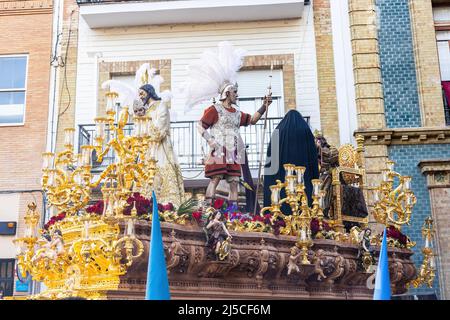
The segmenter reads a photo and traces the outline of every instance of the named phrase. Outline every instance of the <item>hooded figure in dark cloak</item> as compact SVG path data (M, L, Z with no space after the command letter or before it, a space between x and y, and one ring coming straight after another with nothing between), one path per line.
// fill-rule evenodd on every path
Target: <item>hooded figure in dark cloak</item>
M308 124L299 112L295 110L290 110L276 128L271 138L267 152L266 162L264 171L264 206L271 206L271 195L270 186L276 184L276 179L285 182L285 173L284 164L293 164L297 166L304 166L306 169L304 174L305 188L308 198L309 205L312 206L312 179L318 179L319 175L317 149L314 136ZM276 155L272 155L272 144L279 144L278 154L279 160L279 166L275 169L276 173L274 175L271 166L272 164L277 165ZM284 203L281 209L284 214L291 214L290 206ZM284 188L281 192L281 198L287 197Z

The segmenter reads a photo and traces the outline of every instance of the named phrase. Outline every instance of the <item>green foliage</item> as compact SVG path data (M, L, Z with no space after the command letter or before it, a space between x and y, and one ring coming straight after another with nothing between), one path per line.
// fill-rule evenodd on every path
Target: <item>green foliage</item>
M182 203L178 209L177 212L178 215L186 214L191 215L198 207L199 201L193 198L190 198L190 199Z

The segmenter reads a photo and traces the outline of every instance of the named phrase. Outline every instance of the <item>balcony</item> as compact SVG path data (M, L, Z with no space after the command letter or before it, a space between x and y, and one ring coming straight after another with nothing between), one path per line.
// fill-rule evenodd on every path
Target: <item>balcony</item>
M86 22L90 28L103 28L148 25L156 25L190 23L230 22L235 21L253 21L298 18L302 17L304 5L310 2L303 0L189 0L155 1L125 1L103 0L78 0L77 2L80 6L80 14Z
M183 171L189 170L194 171L203 170L203 160L209 149L205 140L201 138L197 131L197 121L171 122L171 138L175 154L177 155L180 166ZM262 120L255 125L247 127L241 127L241 135L247 148L249 167L254 169L258 168L260 156L260 147L263 131L264 122ZM85 125L79 125L79 142L78 151L82 145L93 144L93 140L95 131L95 124L87 124ZM283 118L268 118L264 150L267 149L272 132ZM113 162L115 156L113 151L110 151L104 159L101 165L94 161L93 168L96 171L101 171L107 165ZM133 124L128 124L124 131L126 135L131 135L133 128ZM309 124L309 117L304 117Z

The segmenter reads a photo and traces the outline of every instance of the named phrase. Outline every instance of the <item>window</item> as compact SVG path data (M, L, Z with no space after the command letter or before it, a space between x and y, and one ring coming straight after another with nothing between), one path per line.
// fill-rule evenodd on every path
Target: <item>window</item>
M450 51L449 42L450 41L447 40L443 41L439 41L437 42L439 58L441 76L441 80L444 81L449 81L450 79Z
M437 31L437 43L439 59L441 78L442 82L443 96L444 105L445 121L447 126L450 126L450 109L449 105L450 91L450 31Z
M14 275L14 270L15 260L13 259L0 259L0 295L3 295L3 297L7 296L11 296L13 295Z
M113 75L111 80L116 80L125 84L129 85L130 87L135 88L135 76L133 75L123 75L117 76ZM113 83L110 87L110 91L119 92L120 92L120 89L116 87ZM120 109L119 107L117 111L116 109L115 121L118 121L119 117ZM129 112L133 113L132 107L133 107L131 104L129 111ZM129 118L129 122L133 122L133 118ZM117 104L122 107L120 103Z
M237 78L239 99L238 104L241 111L251 114L253 114L262 106L262 99L267 93L269 84L271 83L271 88L273 101L269 109L268 117L282 117L284 113L283 84L283 77L282 70L273 70L273 73L269 70L254 70L250 71L243 71L239 72ZM270 75L272 75L272 79L270 81Z
M27 55L18 55L16 56L0 56L0 125L6 125L23 124L24 122L26 88L27 60Z

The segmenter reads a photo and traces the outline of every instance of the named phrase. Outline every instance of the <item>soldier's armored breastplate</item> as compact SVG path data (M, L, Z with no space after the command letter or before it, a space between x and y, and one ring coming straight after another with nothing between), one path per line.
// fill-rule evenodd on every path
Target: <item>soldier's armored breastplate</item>
M240 129L241 112L238 111L232 112L227 111L221 104L214 105L218 113L218 121L212 126L211 131L212 134L217 143L221 145L226 147L226 153L230 154L234 153L236 149L238 144L238 140L240 140L239 127Z

